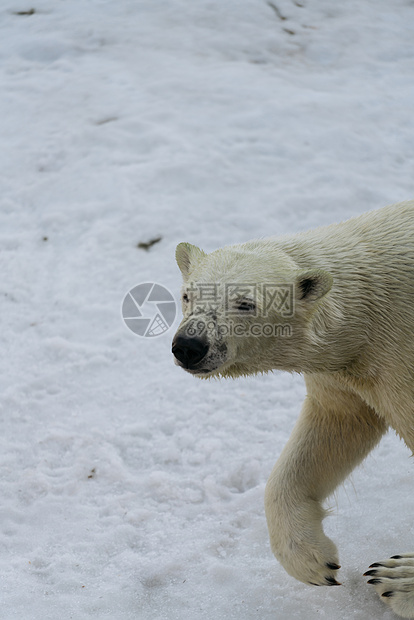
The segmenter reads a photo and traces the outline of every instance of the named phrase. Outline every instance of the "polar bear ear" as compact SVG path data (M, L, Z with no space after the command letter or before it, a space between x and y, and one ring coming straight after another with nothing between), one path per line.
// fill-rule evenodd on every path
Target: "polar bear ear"
M190 270L191 264L198 259L199 259L207 255L201 249L195 246L188 243L183 242L178 245L176 249L176 260L184 278L187 277Z
M333 282L333 278L329 272L317 269L301 272L296 279L296 292L298 300L304 300L315 301L323 296L331 289Z

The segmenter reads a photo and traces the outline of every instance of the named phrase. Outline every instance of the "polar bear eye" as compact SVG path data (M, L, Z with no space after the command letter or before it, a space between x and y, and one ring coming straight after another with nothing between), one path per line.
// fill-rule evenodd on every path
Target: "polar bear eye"
M184 302L188 302L189 301L189 297L188 297L187 293L185 293L182 295L182 299Z
M237 305L237 309L243 312L251 312L255 311L256 307L255 303L251 300L245 299L244 300L240 300Z

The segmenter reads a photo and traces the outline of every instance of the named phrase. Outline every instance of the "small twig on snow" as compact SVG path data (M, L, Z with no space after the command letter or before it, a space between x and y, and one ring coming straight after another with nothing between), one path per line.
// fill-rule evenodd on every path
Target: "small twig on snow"
M267 1L267 3L269 7L273 9L279 19L283 21L287 19L280 11L279 9L272 1L268 0Z

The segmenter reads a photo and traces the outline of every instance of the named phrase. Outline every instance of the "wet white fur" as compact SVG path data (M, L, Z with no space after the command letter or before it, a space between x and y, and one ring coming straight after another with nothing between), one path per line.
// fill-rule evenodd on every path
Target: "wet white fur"
M296 235L264 239L219 249L209 255L186 243L177 247L177 260L184 277L184 292L191 283L204 282L283 282L293 284L295 293L295 313L288 321L291 328L291 338L226 338L226 356L217 353L220 343L209 333L209 371L205 376L230 376L279 369L304 373L307 395L297 424L266 485L265 504L271 547L275 555L289 573L301 581L321 585L333 584L337 572L338 556L335 544L324 535L322 521L325 514L322 503L379 441L387 428L391 425L414 453L414 200L371 212L344 222ZM402 617L414 619L414 576L411 572L396 596L381 597ZM313 290L302 299L300 282L307 277L313 281ZM183 330L192 317L184 304L184 318L179 330ZM216 321L226 321L224 310L218 308ZM274 313L270 320L287 322Z

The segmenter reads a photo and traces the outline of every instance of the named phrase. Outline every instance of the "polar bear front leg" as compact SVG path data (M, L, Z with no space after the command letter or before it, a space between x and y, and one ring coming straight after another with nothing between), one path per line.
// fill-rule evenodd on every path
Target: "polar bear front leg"
M399 555L393 556L389 559L371 564L370 569L363 575L372 577L367 583L374 585L376 591L383 601L388 604L393 611L402 618L414 618L414 553L406 553Z
M288 442L274 468L266 486L265 497L265 509L272 551L288 573L300 581L314 585L339 585L336 576L339 566L336 546L323 532L322 521L326 513L322 506L322 502L368 453L378 442L386 429L385 423L357 396L341 389L327 389L326 381L322 384L313 376L307 379L308 393L299 419Z

